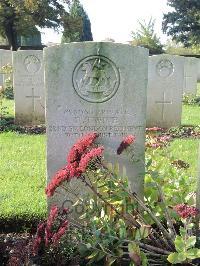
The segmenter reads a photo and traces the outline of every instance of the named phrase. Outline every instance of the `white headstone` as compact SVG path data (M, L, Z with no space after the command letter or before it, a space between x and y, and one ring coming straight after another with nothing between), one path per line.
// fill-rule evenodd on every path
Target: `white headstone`
M44 59L46 63L45 76L45 80L47 95L46 109L47 115L47 135L48 139L47 152L47 161L48 181L50 181L53 175L62 167L66 164L66 154L78 138L89 132L98 132L100 135L99 142L105 146L107 160L111 162L120 162L122 171L122 164L126 167L127 174L131 180L134 191L141 195L143 193L144 171L144 148L145 138L146 94L148 59L148 50L143 48L135 47L128 45L109 43L103 42L99 43L93 42L86 42L84 43L74 43L46 48L44 54ZM133 163L124 155L116 155L116 151L123 137L132 134L136 136L135 151L138 161ZM58 195L54 197L53 201L58 202Z
M196 59L198 60L197 73L197 79L200 83L200 58Z
M33 50L29 50L25 51L21 51L13 52L13 71L14 76L13 80L14 84L15 110L15 122L18 124L37 124L44 123L45 119L45 101L44 78L43 53L43 51Z
M189 57L185 57L185 63L184 80L184 86L183 93L186 94L191 94L196 95L197 89L197 82L198 64L198 60L197 58Z
M2 67L7 66L5 65L10 65L11 67L12 63L12 51L8 50L6 50L0 49L0 86L3 86L4 84L4 82L5 78L9 75L4 74L4 71L2 71Z
M167 128L175 126L179 126L181 123L182 103L182 99L184 80L184 57L171 55L158 55L149 57L148 87L147 92L147 127L151 127L155 126L160 127Z

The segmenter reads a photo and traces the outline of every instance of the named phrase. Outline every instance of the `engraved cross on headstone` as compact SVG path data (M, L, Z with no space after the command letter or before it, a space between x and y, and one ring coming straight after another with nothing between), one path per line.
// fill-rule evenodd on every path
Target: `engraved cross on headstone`
M36 96L34 93L34 88L32 88L32 95L28 96L25 97L28 98L32 98L32 112L35 113L35 99L41 99L41 96Z
M154 103L158 104L162 104L162 121L164 121L164 109L166 104L172 104L172 101L166 101L166 94L167 93L163 92L163 100L161 101L157 101Z

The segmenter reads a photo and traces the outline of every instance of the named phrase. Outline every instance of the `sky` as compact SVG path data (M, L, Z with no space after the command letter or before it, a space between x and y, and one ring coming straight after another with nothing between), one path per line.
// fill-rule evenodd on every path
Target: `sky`
M111 38L118 42L124 43L131 40L131 31L138 29L138 20L143 20L148 21L151 17L156 20L155 25L155 31L160 38L162 42L166 42L167 36L163 34L161 30L162 24L163 13L167 13L170 9L167 5L167 0L80 0L80 1L88 15L90 19L92 28L93 37L94 41L101 41L106 39L104 38ZM42 29L42 42L45 44L49 42L59 43L61 39L62 34L59 34L54 31L50 29Z

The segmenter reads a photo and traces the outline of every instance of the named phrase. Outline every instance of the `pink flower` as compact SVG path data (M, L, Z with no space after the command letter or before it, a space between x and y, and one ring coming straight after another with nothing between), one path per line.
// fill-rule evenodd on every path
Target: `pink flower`
M70 151L68 156L67 159L68 164L63 169L58 171L52 179L48 185L45 191L46 195L49 197L53 196L56 190L62 183L66 181L70 181L72 178L76 178L80 177L81 173L79 166L79 163L82 158L87 152L88 148L90 148L94 141L98 136L98 134L96 133L90 133L85 136L77 141L74 145Z
M146 131L162 131L162 128L157 127L154 127L150 128L146 128Z
M172 138L169 136L161 136L156 138L158 139L158 140L162 142L167 142Z
M33 254L35 255L37 254L41 243L44 236L45 230L45 225L46 227L45 223L40 223L38 226L36 235L35 239L33 243Z
M78 164L79 166L78 162L73 162L75 163L69 163L66 167L66 168L69 172L69 176L70 178L68 179L72 179L74 177L78 177L79 175L78 168Z
M55 175L47 186L46 190L45 191L46 195L49 197L53 196L54 193L57 187L58 187L65 181L70 179L70 175L69 175L70 173L68 169L64 168L64 169L59 170Z
M117 150L117 154L119 155L129 146L135 141L135 137L133 135L129 135L127 136L126 136L120 144L120 145Z
M55 245L57 244L60 239L64 234L68 228L69 223L67 220L63 222L57 232L53 235L52 239L52 243Z
M57 206L52 206L50 211L49 216L47 220L47 226L50 230L52 226L54 221L58 216L58 212L59 210Z
M49 241L52 235L51 231L52 229L53 224L55 220L58 216L58 214L59 210L57 206L52 206L47 220L45 231L45 245L48 246Z
M95 132L91 133L90 133L83 137L78 140L74 145L69 152L68 156L67 157L67 161L68 163L72 163L76 161L79 161L81 157L88 147L89 148L91 146L98 136L99 135Z
M185 204L179 204L175 206L174 209L180 217L184 219L190 217L195 217L199 212L200 211L196 208L191 206L189 206Z
M91 149L89 152L82 156L82 157L79 164L79 171L82 173L84 173L89 163L96 157L101 156L104 150L104 147L101 146L101 147Z

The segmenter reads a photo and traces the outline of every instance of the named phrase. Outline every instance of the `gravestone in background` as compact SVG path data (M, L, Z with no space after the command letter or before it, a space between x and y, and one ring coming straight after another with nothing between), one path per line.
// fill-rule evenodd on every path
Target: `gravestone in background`
M20 124L39 124L44 123L45 119L45 101L44 78L43 55L43 51L33 50L29 50L25 51L21 51L13 52L13 57L14 87L15 109L15 123Z
M12 51L8 50L6 50L0 49L0 86L3 86L4 84L5 79L8 78L8 74L4 74L4 70L3 72L2 67L8 65L12 65ZM9 76L12 76L10 73Z
M149 57L148 85L147 94L147 127L153 127L155 126L160 127L167 128L175 126L179 126L181 123L182 103L182 99L184 80L184 57L171 55L157 55Z
M86 43L72 43L46 48L44 54L44 59L46 63L45 74L45 83L47 94L46 110L47 114L47 161L48 181L50 181L55 172L66 164L66 155L71 147L77 139L89 132L98 132L100 135L99 142L105 146L106 154L106 159L111 162L120 161L121 172L124 164L124 166L129 177L132 183L133 188L138 194L142 195L143 191L144 173L144 153L146 109L146 92L148 60L148 50L143 48L135 47L128 45L109 43L84 42ZM133 163L125 156L116 155L116 151L123 137L130 134L136 135L135 152L137 161ZM55 195L51 202L59 202L59 196ZM77 182L76 189L81 190L81 185Z
M197 82L198 64L198 60L197 58L189 57L185 57L185 62L184 79L184 86L183 93L188 94L192 94L196 95L197 91Z
M200 81L200 58L196 59L198 60L197 65L197 79L199 83Z

